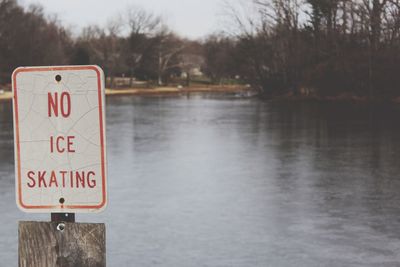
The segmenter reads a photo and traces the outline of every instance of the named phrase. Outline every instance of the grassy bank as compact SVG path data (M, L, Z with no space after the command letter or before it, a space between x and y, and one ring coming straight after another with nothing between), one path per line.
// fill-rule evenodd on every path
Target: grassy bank
M243 86L235 85L230 85L228 86L198 86L178 88L176 87L160 87L145 89L130 88L122 89L106 89L106 96L126 95L149 96L159 96L176 95L192 93L239 93L252 91L252 89ZM10 100L12 97L12 92L7 91L0 95L0 100Z
M0 95L0 101L3 100L8 100L12 98L12 92L9 92L7 91L1 94Z

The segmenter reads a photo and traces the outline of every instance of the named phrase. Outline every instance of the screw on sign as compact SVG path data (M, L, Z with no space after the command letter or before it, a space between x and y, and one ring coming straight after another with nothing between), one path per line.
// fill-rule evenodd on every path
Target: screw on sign
M12 77L14 98L14 112L16 187L16 198L18 207L25 212L49 212L58 213L95 212L104 210L107 202L106 177L105 124L104 97L104 73L98 66L61 66L59 67L22 67L15 70Z

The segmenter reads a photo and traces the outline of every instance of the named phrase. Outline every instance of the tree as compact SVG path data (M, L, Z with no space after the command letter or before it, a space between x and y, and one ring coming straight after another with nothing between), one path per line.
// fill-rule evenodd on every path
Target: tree
M157 79L158 85L163 85L163 78L169 74L169 72L179 67L180 66L179 61L179 54L184 50L184 45L181 39L167 29L165 29L157 35L154 39L157 44L157 53L158 57L157 72Z
M30 6L26 11L18 5L16 1L12 0L4 0L0 2L0 56L1 60L0 65L1 81L8 81L12 70L18 66L68 64L69 53L72 42L70 35L63 27L59 25L56 18L50 19L46 19L42 7L35 5Z
M96 26L89 26L83 29L82 33L77 41L77 47L89 54L90 63L99 65L103 67L106 77L110 78L110 86L114 87L114 76L124 69L122 50L122 42L120 37L118 36L119 28L114 21L110 21L106 30Z
M203 46L200 42L196 41L182 40L184 47L182 51L179 56L179 68L182 72L186 74L186 86L190 86L192 76L195 70L200 70L204 63L203 50Z
M203 69L206 75L208 75L213 83L220 83L223 78L227 78L234 75L231 70L235 68L233 60L234 56L233 53L235 47L235 43L232 39L225 37L221 37L214 35L207 38L203 44L203 48L204 60L205 60Z
M131 6L127 10L124 20L128 28L129 34L125 41L125 45L124 54L126 59L126 63L129 69L130 79L130 86L132 86L133 81L133 77L135 73L141 64L143 57L146 53L150 46L149 41L149 37L155 35L157 31L159 31L162 26L162 21L161 17L140 8Z

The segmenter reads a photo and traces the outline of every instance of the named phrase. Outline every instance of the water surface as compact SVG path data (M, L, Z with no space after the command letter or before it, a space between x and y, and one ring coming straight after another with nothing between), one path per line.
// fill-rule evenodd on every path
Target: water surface
M107 226L107 266L327 266L400 266L400 128L397 124L400 111L395 108L354 105L303 103L278 103L249 99L212 98L196 96L178 98L115 97L107 99L107 143L109 166L109 203L107 211L98 215L77 215L77 221L105 222ZM11 104L0 102L0 225L0 250L1 266L17 266L17 220L48 220L48 215L25 214L17 210L14 199L14 178Z

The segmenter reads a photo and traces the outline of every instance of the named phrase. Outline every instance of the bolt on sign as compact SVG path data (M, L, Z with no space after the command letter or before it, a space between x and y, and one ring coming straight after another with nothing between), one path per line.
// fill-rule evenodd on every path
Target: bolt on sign
M54 66L50 67L19 67L12 74L14 125L16 188L16 201L19 208L26 212L94 212L104 210L107 200L106 184L105 117L105 102L104 75L102 69L97 66Z

